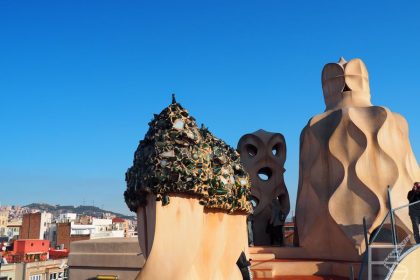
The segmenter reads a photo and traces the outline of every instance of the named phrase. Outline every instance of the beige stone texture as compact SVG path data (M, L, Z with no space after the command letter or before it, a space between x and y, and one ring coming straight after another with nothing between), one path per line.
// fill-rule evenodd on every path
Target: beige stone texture
M420 170L411 148L408 135L408 125L404 118L384 107L371 105L367 70L363 62L358 58L347 62L341 58L339 63L326 64L322 74L322 81L326 106L326 111L312 118L301 133L300 168L296 215L300 246L318 258L323 258L356 261L361 259L361 253L365 250L362 221L365 216L370 234L378 227L388 211L387 198L387 189L390 185L393 208L407 203L406 196L414 181L420 181ZM401 230L408 234L412 231L407 208L396 212L396 220Z
M246 216L238 214L228 214L222 211L204 210L198 199L179 195L171 196L169 205L162 206L161 202L156 202L154 195L149 195L147 207L138 209L139 242L143 251L147 253L147 261L137 278L142 280L167 279L178 279L182 280L195 279L227 279L232 280L243 279L236 263L242 251L247 252Z
M241 157L241 162L251 178L251 195L258 199L258 204L253 213L254 219L254 245L270 245L270 235L266 231L267 225L272 215L272 199L278 199L281 211L286 218L290 210L290 204L289 195L284 180L284 166L286 158L286 143L283 135L279 133L273 133L261 130L242 136L238 143L238 147ZM266 180L260 179L259 174L260 172L266 176Z

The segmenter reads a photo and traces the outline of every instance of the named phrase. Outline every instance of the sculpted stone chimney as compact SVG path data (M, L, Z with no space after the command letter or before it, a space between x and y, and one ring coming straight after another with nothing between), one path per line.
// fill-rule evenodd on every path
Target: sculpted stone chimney
M296 216L300 245L314 257L353 261L360 261L365 248L363 226L362 222L365 217L369 235L376 231L389 211L387 192L389 186L393 206L398 207L407 203L406 195L415 181L420 180L420 170L410 145L407 122L402 116L384 107L371 105L368 75L365 65L360 59L354 59L347 62L341 58L338 63L327 63L322 72L322 85L326 107L325 111L311 118L301 133L299 183L296 207ZM396 229L400 238L411 234L411 224L407 208L395 212Z
M217 138L205 127L198 128L194 118L173 98L172 104L166 108L149 123L149 129L134 155L133 165L129 168L126 174L127 189L124 195L128 208L137 214L139 243L147 262L137 278L142 280L169 279L191 280L200 279L242 279L242 275L236 262L243 252L247 253L247 244L246 217L253 210L250 201L250 186L248 176L241 164L239 154L222 140Z

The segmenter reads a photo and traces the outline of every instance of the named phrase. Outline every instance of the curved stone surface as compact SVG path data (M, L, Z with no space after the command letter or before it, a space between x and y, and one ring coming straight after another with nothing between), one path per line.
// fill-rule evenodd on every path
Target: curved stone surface
M420 170L412 151L408 136L408 127L404 118L384 107L371 106L367 70L360 58L347 63L343 60L335 64L328 64L324 67L322 78L326 108L325 112L312 118L301 133L300 172L296 215L300 245L316 253L321 257L348 260L359 260L364 247L362 219L366 217L370 233L378 226L388 212L387 197L387 187L390 186L393 206L399 206L407 203L406 196L414 181L418 181L420 177ZM411 223L406 209L396 213L396 219L406 233L411 232Z
M284 180L284 166L286 159L286 143L283 135L279 133L273 133L262 130L242 136L239 141L237 147L241 157L241 162L251 178L251 195L255 197L258 202L253 214L254 222L254 244L258 246L261 245L270 245L270 234L266 232L266 228L272 214L272 202L275 198L280 205L280 209L285 219L290 210L290 204L289 195ZM259 174L265 176L263 179L259 177Z
M420 246L415 246L417 247L412 248L408 253L403 256L401 261L394 267L391 275L385 279L396 280L419 279L420 274L420 267L418 263L420 258Z
M236 263L242 251L247 252L246 216L234 214L229 215L221 211L205 210L197 198L190 198L177 195L171 197L171 204L164 206L156 201L154 195L148 195L149 202L147 207L137 209L140 246L143 252L147 252L147 261L136 279L147 280L163 279L186 280L202 279L207 280L222 280L226 279L239 280L243 277ZM147 224L141 223L143 219L147 220Z

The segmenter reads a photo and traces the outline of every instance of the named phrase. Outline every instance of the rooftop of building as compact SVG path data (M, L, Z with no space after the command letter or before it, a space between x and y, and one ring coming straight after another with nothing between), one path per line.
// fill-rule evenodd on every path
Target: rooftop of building
M123 223L127 221L121 218L115 217L117 218L113 218L112 220L112 223Z

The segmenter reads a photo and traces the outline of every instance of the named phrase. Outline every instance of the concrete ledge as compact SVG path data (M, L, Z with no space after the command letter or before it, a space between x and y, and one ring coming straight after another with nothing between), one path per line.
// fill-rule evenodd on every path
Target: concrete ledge
M291 276L295 275L306 276L332 276L349 277L350 267L353 266L355 276L357 277L360 269L361 261L329 260L316 258L316 256L311 254L301 247L249 247L250 258L252 259L251 268L256 278L272 278L282 276ZM275 259L270 257L274 255Z
M362 256L359 257L359 259L353 259L343 260L329 256L321 256L318 254L311 252L306 249L302 247L289 247L287 246L283 247L261 246L256 246L252 247L249 247L249 254L265 254L270 253L275 255L276 259L288 259L311 260L318 260L338 262L354 262L358 263L362 260Z
M142 267L144 263L144 257L136 254L126 253L72 253L70 258L69 265L71 267L75 266L82 267L108 267L119 268L134 268L138 269Z
M70 252L81 252L79 253L85 252L90 253L92 252L99 253L103 252L108 253L112 252L129 253L136 253L136 254L140 253L140 248L138 244L138 239L135 237L131 238L111 238L93 239L80 241L72 242L70 248ZM114 251L110 251L110 246L112 246ZM116 246L111 245L115 244Z
M114 275L119 277L119 279L135 279L137 275L145 263L145 259L140 251L137 238L105 238L91 240L79 241L71 243L68 265L69 267L70 279L93 279L98 275Z
M256 246L252 247L249 247L249 253L252 254L267 254L267 253L275 255L276 259L303 259L314 258L315 256L305 250L304 248L300 247L281 247L261 246Z
M350 270L350 266L353 266L355 278L358 274L360 269L360 263L352 263L320 261L286 261L273 260L269 261L251 261L251 269L253 272L255 277L260 277L271 278L267 275L272 275L272 277L287 276L332 276L349 277Z

